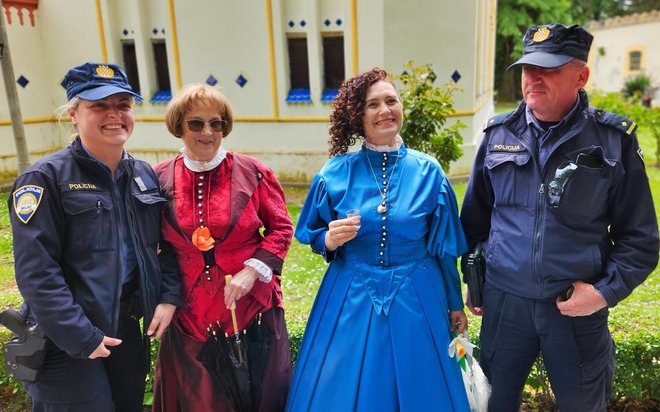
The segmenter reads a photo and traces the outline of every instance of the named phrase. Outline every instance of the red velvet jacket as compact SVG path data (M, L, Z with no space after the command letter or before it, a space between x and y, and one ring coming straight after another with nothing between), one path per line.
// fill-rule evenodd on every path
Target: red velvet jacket
M293 227L287 210L283 191L273 172L256 159L228 151L226 160L213 170L204 172L191 172L184 164L182 156L159 163L154 168L159 177L164 196L168 199L164 212L162 232L164 237L172 246L172 250L164 249L161 253L175 253L182 274L186 306L176 313L175 322L182 330L200 340L207 340L207 326L219 322L226 332L233 333L230 313L224 305L225 274L235 274L244 268L243 262L250 258L257 258L273 269L273 279L269 284L257 280L249 294L237 301L238 329L246 329L257 313L282 305L282 296L280 278L283 261L292 239ZM207 268L203 254L191 241L192 233L200 224L209 227L216 244L212 251L215 264Z

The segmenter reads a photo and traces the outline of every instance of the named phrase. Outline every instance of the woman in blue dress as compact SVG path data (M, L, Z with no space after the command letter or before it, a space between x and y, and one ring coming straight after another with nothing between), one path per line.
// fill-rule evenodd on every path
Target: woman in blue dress
M467 326L455 259L466 251L467 247L458 216L455 195L438 162L430 156L406 148L399 134L403 119L403 107L392 81L383 69L375 68L344 82L332 107L330 135L330 159L314 178L296 229L296 237L324 257L329 264L312 309L299 353L287 406L287 411L470 411L457 361L447 355L451 331L462 332ZM362 150L348 153L348 147L364 137ZM346 218L349 209L359 209L360 216Z

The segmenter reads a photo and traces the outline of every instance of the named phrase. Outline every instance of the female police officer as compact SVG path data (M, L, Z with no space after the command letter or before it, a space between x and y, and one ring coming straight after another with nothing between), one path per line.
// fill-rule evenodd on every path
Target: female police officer
M136 94L132 92L125 75L117 65L87 63L69 70L64 79L68 101L66 109L78 134L69 146L39 161L17 178L8 201L13 231L16 281L30 319L39 324L51 342L46 357L34 383L24 383L33 401L33 411L141 411L148 355L140 332L138 318L144 315L145 335L159 337L168 326L176 306L182 305L178 273L161 273L157 255L162 199L159 193L158 181L150 167L126 154L123 147L134 127L133 105ZM178 266L174 264L162 265L170 270Z

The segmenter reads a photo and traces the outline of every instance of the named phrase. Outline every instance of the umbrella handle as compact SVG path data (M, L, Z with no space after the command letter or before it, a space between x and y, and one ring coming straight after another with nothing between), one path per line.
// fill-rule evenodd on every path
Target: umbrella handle
M235 302L234 302L231 308L230 308L235 335L238 335L239 331L238 330L237 324L236 311L235 313L236 306ZM227 274L225 277L226 282L227 286L231 284L232 276L233 275Z

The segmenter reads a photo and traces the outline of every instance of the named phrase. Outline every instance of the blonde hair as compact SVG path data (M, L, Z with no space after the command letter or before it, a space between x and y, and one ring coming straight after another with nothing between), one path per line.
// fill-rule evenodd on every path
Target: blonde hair
M176 137L181 137L183 134L183 123L185 115L197 104L205 104L216 107L221 117L225 122L223 129L223 137L228 136L233 127L233 111L229 102L221 92L214 88L208 85L199 83L185 86L174 96L167 106L165 116L165 122L169 132Z

